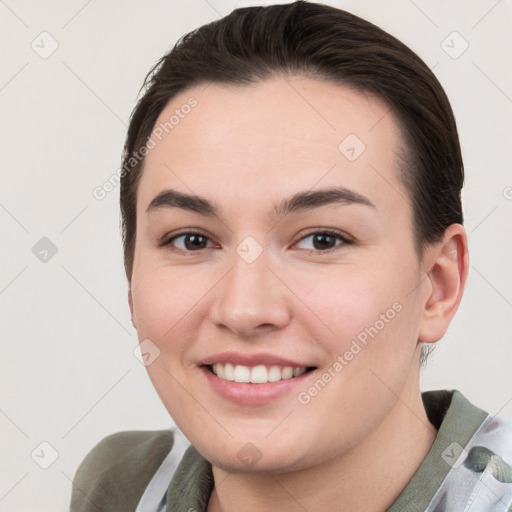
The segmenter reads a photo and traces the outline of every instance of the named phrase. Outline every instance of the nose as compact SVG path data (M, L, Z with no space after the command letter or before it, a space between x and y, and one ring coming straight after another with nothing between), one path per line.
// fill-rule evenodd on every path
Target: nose
M254 261L249 262L236 252L233 258L233 264L230 270L215 288L215 294L210 313L210 320L219 328L227 329L241 338L248 339L253 338L265 332L270 332L285 327L291 318L291 301L294 293L287 287L286 278L275 271L265 249Z

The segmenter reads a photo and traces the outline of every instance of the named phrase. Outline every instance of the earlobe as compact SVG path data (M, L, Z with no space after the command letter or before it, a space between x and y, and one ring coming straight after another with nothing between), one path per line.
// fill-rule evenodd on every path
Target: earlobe
M453 224L446 229L442 242L434 245L425 260L428 266L425 270L429 286L428 296L424 304L423 309L419 335L419 341L427 343L433 343L441 339L446 332L459 306L466 282L469 264L466 233L464 227L460 224Z

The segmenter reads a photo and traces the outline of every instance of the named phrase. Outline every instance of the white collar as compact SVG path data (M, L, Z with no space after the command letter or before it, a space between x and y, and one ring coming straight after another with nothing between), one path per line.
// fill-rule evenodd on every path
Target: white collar
M190 443L180 430L177 427L173 429L173 444L171 449L156 472L146 488L137 507L135 512L165 512L166 506L166 493L172 478L184 454Z

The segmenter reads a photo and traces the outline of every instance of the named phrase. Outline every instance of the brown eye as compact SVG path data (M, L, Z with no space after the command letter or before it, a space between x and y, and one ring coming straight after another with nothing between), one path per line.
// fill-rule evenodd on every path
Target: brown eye
M302 238L299 243L311 238L313 243L313 248L311 249L306 248L305 250L316 252L330 252L342 247L354 243L349 238L339 232L329 231L318 231L309 234ZM342 242L336 244L336 240L340 240Z
M166 241L161 245L167 246L169 245L176 246L176 241L183 239L181 247L177 248L186 252L195 252L202 249L205 249L207 242L209 238L199 233L187 232L175 236Z

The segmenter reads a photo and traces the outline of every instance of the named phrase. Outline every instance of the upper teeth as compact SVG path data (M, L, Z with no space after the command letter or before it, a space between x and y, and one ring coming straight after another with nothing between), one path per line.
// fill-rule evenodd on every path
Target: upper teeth
M260 383L275 382L284 379L288 379L301 375L306 372L306 367L276 366L274 365L267 368L264 364L251 367L240 365L236 365L229 363L217 363L212 365L213 373L222 379L244 383Z

